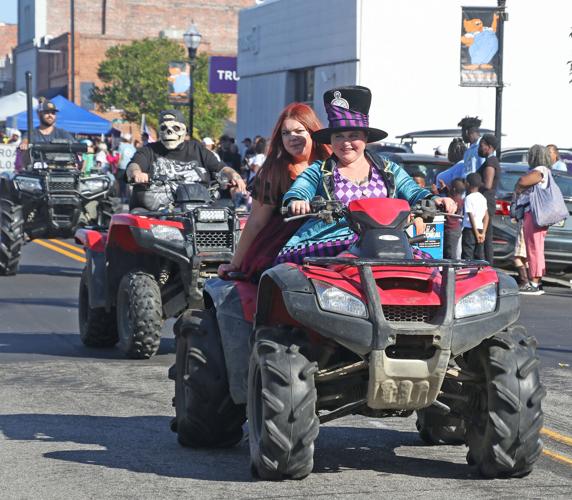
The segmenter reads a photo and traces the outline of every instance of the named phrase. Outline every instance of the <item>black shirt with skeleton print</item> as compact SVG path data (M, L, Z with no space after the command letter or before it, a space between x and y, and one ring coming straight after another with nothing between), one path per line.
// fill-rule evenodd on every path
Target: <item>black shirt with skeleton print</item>
M186 182L192 183L196 182L208 184L212 178L212 174L219 172L225 165L217 160L213 153L205 148L201 143L195 140L185 141L177 149L169 150L160 142L151 143L137 150L130 163L139 165L142 171L148 173L151 181L155 179L175 180L183 176Z

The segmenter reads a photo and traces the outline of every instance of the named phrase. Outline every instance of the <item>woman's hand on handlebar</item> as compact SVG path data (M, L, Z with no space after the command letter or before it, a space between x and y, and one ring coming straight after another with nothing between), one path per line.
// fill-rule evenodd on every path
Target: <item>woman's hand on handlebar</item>
M240 175L236 174L234 174L231 179L230 178L229 184L234 190L244 194L245 193L247 192L247 187L245 182Z
M137 184L149 183L149 177L148 173L147 173L139 171L134 173L131 179L131 182Z
M435 205L443 210L448 214L455 214L457 211L457 206L456 202L452 199L447 197L441 198L434 198Z
M236 272L239 271L239 268L231 263L224 263L219 265L217 272L218 276L222 279L228 279L228 273L232 272Z
M311 207L309 202L305 200L292 200L288 205L288 210L291 215L303 215L311 213Z

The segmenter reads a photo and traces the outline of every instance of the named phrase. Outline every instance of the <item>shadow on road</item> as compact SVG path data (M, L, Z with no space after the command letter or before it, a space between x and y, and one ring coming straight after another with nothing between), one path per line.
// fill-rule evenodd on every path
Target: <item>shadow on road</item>
M0 354L29 354L81 358L104 359L125 359L124 355L117 347L105 348L92 348L84 346L81 341L78 333L64 333L48 332L44 333L24 332L11 333L7 332L0 332ZM175 353L175 338L162 338L159 350L155 356ZM145 363L144 359L137 362Z
M151 416L125 417L42 414L13 414L0 416L0 430L6 438L12 440L62 443L62 451L50 451L42 455L47 458L91 465L95 465L163 476L213 481L251 482L249 463L248 443L244 440L236 447L224 450L200 450L183 448L177 444L176 436L169 431L169 417ZM404 456L403 449L396 455L396 449L402 446L415 447L425 447L416 433L382 429L326 426L322 428L316 445L314 474L335 473L347 470L371 470L384 474L396 474L419 477L467 479L476 479L470 475L471 469L465 464L458 464L434 458L415 458ZM93 449L70 450L70 443L88 446L97 446L105 449ZM433 448L432 452L439 455L439 448Z
M0 304L6 304L29 305L51 307L57 307L70 308L77 309L78 305L78 299L63 299L55 298L43 297L41 298L4 298L0 299Z
M81 278L82 268L58 266L48 266L29 264L24 264L19 267L18 274L35 275L55 276L66 277Z

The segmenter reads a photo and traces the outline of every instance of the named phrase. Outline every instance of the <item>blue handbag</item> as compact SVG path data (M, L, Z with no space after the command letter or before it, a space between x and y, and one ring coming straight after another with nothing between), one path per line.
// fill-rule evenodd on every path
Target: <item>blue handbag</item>
M536 226L541 227L549 226L565 220L568 216L569 212L560 189L554 180L550 170L547 170L548 174L546 188L542 188L539 183L534 186L529 196L531 213Z

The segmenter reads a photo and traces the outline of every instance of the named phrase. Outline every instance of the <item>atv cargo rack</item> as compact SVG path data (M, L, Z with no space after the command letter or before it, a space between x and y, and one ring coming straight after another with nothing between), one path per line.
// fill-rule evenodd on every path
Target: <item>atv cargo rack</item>
M320 266L333 265L366 266L385 266L408 267L432 267L455 268L482 268L490 265L488 261L482 260L441 259L420 260L402 259L379 259L363 258L341 257L306 257L303 264L308 264Z

